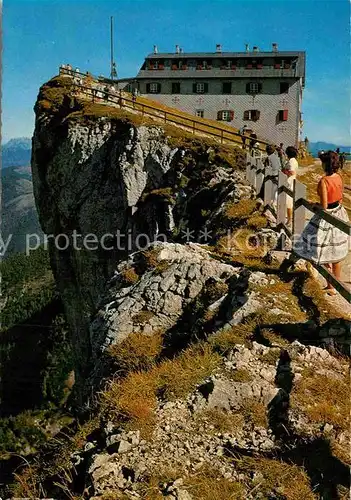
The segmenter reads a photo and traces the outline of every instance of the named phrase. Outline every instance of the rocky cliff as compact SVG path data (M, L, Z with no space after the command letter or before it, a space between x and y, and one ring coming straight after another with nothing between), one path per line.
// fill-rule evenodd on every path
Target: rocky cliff
M68 79L57 78L42 87L38 97L32 163L35 194L42 228L48 235L52 266L65 308L74 346L76 379L74 405L87 410L76 427L64 430L20 476L13 496L37 497L44 493L55 498L151 499L170 498L181 500L248 499L312 499L346 498L348 483L349 407L347 361L324 348L343 344L350 328L347 318L330 308L318 287L304 270L287 269L268 252L277 241L243 176L245 162L241 151L220 146L206 138L192 138L181 130L159 125L100 103L91 104L72 94Z
M116 109L116 117L104 116L100 105L85 107L69 95L70 87L64 78L56 78L41 88L36 106L36 123L33 141L32 166L35 197L42 227L49 238L49 248L54 272L65 306L68 321L71 326L75 348L78 381L89 372L94 347L89 336L90 317L96 310L107 279L111 277L119 261L131 252L144 247L150 241L184 235L180 229L188 230L193 240L199 239L206 223L206 216L218 210L227 198L237 202L242 195L250 196L250 188L244 185L242 172L233 169L233 164L243 167L243 158L239 150L229 153L231 161L216 153L210 142L170 137L164 129L154 124L143 125L138 123L138 117L119 115Z

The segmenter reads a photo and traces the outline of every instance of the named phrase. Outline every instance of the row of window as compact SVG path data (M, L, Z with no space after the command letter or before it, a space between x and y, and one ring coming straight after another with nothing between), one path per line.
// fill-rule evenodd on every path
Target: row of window
M210 59L202 60L171 60L166 61L161 59L159 60L152 59L147 61L146 66L142 69L155 70L164 70L165 66L173 70L186 70L191 67L197 70L210 70L214 68L226 70L234 70L238 68L249 69L261 69L265 68L284 69L290 69L296 65L296 60L284 59L279 60L275 59L273 63L272 62L264 64L262 59L244 59L236 60L222 59L214 61Z
M246 84L246 93L251 94L257 94L262 93L262 83L258 82L250 82ZM208 93L209 84L205 82L198 82L193 84L193 93L202 94ZM146 92L156 94L161 93L162 87L161 83L148 83L146 86ZM222 82L222 94L232 94L232 82ZM172 82L172 94L181 94L181 82ZM289 93L289 82L280 82L280 93Z
M217 120L222 121L226 121L230 122L234 119L235 115L233 110L221 110L217 112ZM248 121L258 121L260 118L261 111L253 109L255 110L245 110L243 116L243 120ZM288 121L288 110L284 109L285 110L279 110L277 114L277 122ZM195 111L195 115L199 117L204 117L204 110L199 109Z

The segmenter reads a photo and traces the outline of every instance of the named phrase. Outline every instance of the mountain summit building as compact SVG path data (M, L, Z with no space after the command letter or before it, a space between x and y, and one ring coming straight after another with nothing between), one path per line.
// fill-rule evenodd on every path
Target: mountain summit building
M302 124L301 115L302 92L305 80L305 52L278 51L277 45L273 43L271 52L262 52L255 46L251 52L247 46L246 52L223 52L220 45L216 45L216 53L184 53L178 45L174 53L158 53L156 45L153 53L147 56L132 85L138 89L141 95L197 116L227 122L235 128L240 128L245 124L261 138L277 144L282 142L285 146L298 144Z

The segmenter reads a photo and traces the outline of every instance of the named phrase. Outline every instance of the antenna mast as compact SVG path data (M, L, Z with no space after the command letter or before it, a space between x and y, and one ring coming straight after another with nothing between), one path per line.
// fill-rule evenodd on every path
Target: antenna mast
M110 67L110 76L112 80L117 77L116 63L114 62L113 43L113 16L111 16L110 21L110 52L111 56Z

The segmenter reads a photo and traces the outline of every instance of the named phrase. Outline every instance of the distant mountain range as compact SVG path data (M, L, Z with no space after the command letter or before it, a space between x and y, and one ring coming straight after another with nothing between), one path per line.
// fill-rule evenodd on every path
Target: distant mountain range
M30 165L31 157L31 138L16 138L12 139L2 146L1 157L2 155L2 168L5 169L11 166L16 167L26 166Z
M338 147L340 150L340 152L350 152L351 148L351 146L339 146L335 144L334 144L321 141L317 142L310 142L309 145L309 150L312 155L313 156L317 156L318 152L322 150L326 151L331 150L335 151Z
M4 256L5 258L13 253L25 251L26 243L26 235L31 234L37 234L41 241L43 241L43 233L40 227L38 216L35 205L30 166L25 167L9 167L2 171L1 179L2 183L2 217L1 232L3 240L6 242L9 236L12 235L10 243Z
M38 235L42 241L43 233L39 224L34 198L30 164L31 152L31 139L27 138L11 139L9 142L2 146L2 170L1 174L2 194L1 198L2 208L2 217L1 232L3 240L7 241L9 235L13 235L4 257L8 257L11 253L25 251L26 235L34 233Z

